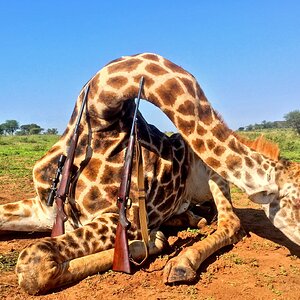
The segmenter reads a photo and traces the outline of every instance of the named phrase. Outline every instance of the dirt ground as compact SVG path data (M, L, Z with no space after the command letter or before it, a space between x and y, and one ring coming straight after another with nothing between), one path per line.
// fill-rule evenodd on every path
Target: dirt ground
M7 269L0 269L0 299L39 299L43 300L58 299L187 299L227 300L232 299L300 299L300 247L292 243L282 234L272 226L259 206L252 204L243 193L234 193L233 198L237 213L247 234L245 238L234 246L226 247L206 260L200 268L195 283L188 285L184 284L171 286L164 285L162 278L163 268L170 257L187 243L191 243L197 234L192 230L170 233L169 240L172 246L169 252L151 260L141 269L136 269L133 275L122 274L110 271L89 277L82 281L67 287L61 288L44 296L29 296L18 287L17 278L12 267ZM28 233L12 233L0 236L0 258L14 258L20 250L30 243L44 236L40 234ZM33 195L30 180L7 184L1 177L0 182L0 204L26 198ZM204 230L213 230L213 225Z

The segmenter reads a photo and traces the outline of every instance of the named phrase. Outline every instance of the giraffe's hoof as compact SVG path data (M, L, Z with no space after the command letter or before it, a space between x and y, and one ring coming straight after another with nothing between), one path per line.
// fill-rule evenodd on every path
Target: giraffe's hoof
M164 273L163 278L165 284L179 283L190 282L194 281L196 277L196 273L195 271L191 266L190 262L188 259L184 259L178 260L175 258L170 260L167 264L164 269Z

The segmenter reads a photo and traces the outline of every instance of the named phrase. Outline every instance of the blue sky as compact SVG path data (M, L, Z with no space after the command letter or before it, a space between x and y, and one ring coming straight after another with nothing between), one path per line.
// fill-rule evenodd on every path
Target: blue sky
M300 1L259 0L255 1L178 1L138 1L134 0L122 1L76 1L0 0L0 35L1 39L0 56L0 123L10 119L16 119L21 124L36 123L45 128L58 128L61 133L66 126L73 109L76 98L83 84L106 63L121 56L145 52L154 52L162 55L183 67L195 75L213 107L220 112L227 124L233 129L256 122L282 120L284 115L290 111L300 108ZM149 105L142 105L141 110L148 121L153 123L163 131L173 129L171 123Z

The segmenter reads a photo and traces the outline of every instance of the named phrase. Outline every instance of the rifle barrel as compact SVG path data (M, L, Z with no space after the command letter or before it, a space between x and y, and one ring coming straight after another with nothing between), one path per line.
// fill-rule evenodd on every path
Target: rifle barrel
M130 136L132 136L134 132L135 122L136 122L137 114L138 110L141 97L141 94L143 89L144 81L144 77L142 76L140 80L139 86L140 86L138 93L138 95L136 99L135 111L134 112L133 121L131 129Z
M68 195L72 170L72 167L74 162L75 152L78 140L78 131L81 119L86 102L89 89L89 85L87 85L85 89L85 93L78 116L76 122L75 128L71 140L69 149L61 175L61 181L59 187L56 192L55 201L56 199L57 213L56 218L53 226L52 231L51 237L54 237L58 235L64 234L64 223L67 219L67 216L64 211L64 203Z
M78 116L74 131L74 134L77 133L81 119L83 112L86 102L87 97L89 90L90 86L88 84L85 89L85 92L83 100L81 106Z

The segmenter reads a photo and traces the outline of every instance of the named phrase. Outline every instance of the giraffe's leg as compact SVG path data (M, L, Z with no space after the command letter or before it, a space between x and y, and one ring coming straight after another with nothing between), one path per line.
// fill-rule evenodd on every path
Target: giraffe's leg
M168 262L164 270L164 283L185 282L193 281L196 276L196 272L202 262L208 257L224 246L232 244L236 242L240 239L239 233L240 227L240 221L233 211L229 194L223 192L217 182L210 178L209 182L210 188L216 204L218 212L218 227L215 232L204 239L183 250L179 255Z
M39 232L47 231L51 231L51 230L55 216L55 212L53 207L48 207L42 203L38 197L36 198L0 205L0 231L41 231Z
M117 216L116 214L105 214L92 222L82 227L58 237L52 238L46 238L24 249L20 254L16 268L19 284L24 290L30 294L37 294L44 293L51 289L79 280L98 272L107 270L112 266L113 251L110 249L113 247L115 235ZM156 253L161 251L164 245L164 238L160 235L155 235L150 244L150 253ZM133 256L137 259L143 256L143 246L139 243L135 243L130 248Z

